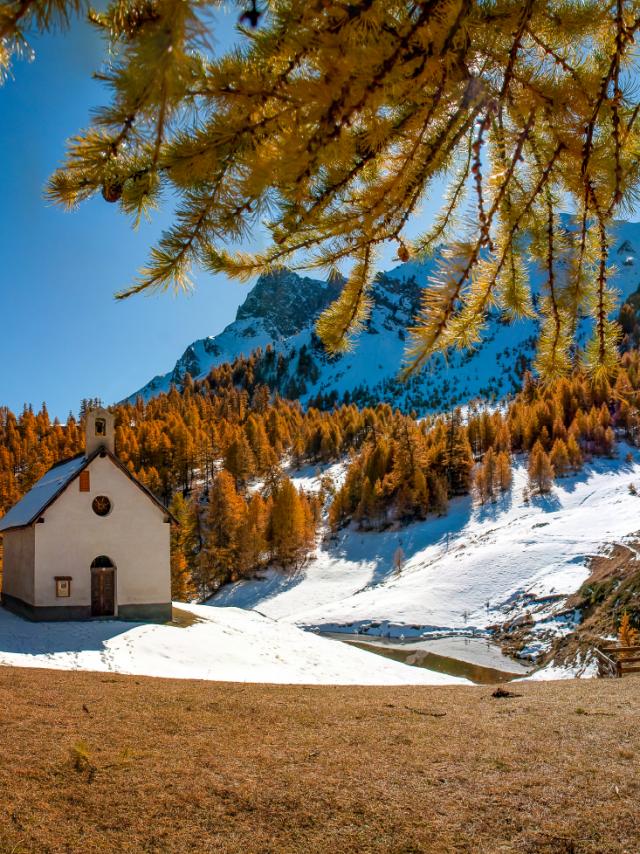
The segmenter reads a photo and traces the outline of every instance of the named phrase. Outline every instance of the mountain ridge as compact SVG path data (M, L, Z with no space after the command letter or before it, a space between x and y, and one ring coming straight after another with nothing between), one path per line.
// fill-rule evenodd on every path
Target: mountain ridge
M320 405L353 400L361 404L387 402L404 410L422 413L464 404L478 396L492 402L518 390L524 372L532 365L538 333L538 321L524 320L508 325L498 311L490 315L482 342L473 350L453 353L448 359L434 355L425 370L401 384L397 377L403 359L406 331L419 309L421 291L437 263L437 256L422 262L410 261L378 275L372 292L373 304L370 318L351 351L337 356L328 356L313 332L317 317L339 293L340 284L305 277L285 268L259 278L237 311L236 319L215 336L196 340L188 346L171 371L157 376L128 398L131 402L139 395L146 399L181 384L187 372L193 379L204 379L212 368L270 347L284 359L285 369L273 376L273 387L285 395L292 393L305 405ZM625 298L640 285L640 223L618 223L614 230L611 256L617 267L610 282ZM534 293L540 292L545 276L532 266L530 273ZM586 339L587 327L582 323L580 337ZM306 368L300 373L301 353Z

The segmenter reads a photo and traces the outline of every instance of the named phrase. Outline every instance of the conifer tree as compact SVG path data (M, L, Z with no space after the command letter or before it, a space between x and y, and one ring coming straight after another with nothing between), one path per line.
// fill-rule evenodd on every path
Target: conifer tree
M497 0L432 0L428 2L304 3L294 0L248 6L242 17L258 30L247 29L239 49L214 59L206 48L209 31L197 0L113 0L103 11L89 13L91 21L104 36L110 62L101 77L110 89L111 103L96 111L91 126L73 137L64 166L50 179L49 197L70 208L98 193L137 220L167 196L179 198L173 225L164 233L137 281L125 293L188 286L192 264L244 278L279 265L322 267L335 274L346 258L354 262L340 297L324 315L317 329L331 351L343 349L368 317L379 247L395 243L400 261L430 253L445 241L451 246L433 280L426 287L408 351L409 369L418 369L433 352L472 345L481 336L489 307L498 304L513 318L536 312L526 281L528 256L547 271L537 366L549 378L568 373L576 317L585 309L594 319L594 335L586 350L585 367L598 380L616 364L616 327L609 317L614 298L608 287L609 225L634 202L640 176L636 155L639 139L637 94L639 1ZM0 7L0 66L6 70L31 33L50 29L87 7L79 0L2 0ZM449 184L441 213L426 232L409 241L406 228L434 181L445 173ZM251 257L227 250L267 215L273 243L265 252ZM560 198L574 202L577 226L573 236L559 232L558 211ZM459 212L472 202L473 218L469 228L459 226Z
M277 462L275 454L269 442L262 418L250 415L246 424L246 434L255 462L257 473L262 474Z
M476 492L481 502L484 503L489 500L493 500L495 496L495 492L497 476L497 461L492 446L486 452L482 463L477 469L474 481Z
M433 511L439 515L445 515L448 507L448 493L446 480L441 476L429 471L427 477L427 482L430 498L430 506Z
M411 491L412 507L414 514L421 518L425 517L429 509L430 498L426 478L423 470L419 468L415 471L411 487Z
M355 510L356 519L366 527L376 519L378 515L378 509L374 490L374 486L369 477L365 476L362 484L359 501Z
M446 418L446 434L442 446L443 454L442 461L448 487L449 497L466 494L469 490L471 473L473 465L473 457L467 433L462 423L462 416L460 410L455 410Z
M528 470L531 492L543 495L551 491L553 485L554 471L548 456L540 442L537 440L530 453Z
M244 485L253 473L254 475L256 468L256 462L250 446L245 435L244 431L239 431L236 437L231 443L227 449L224 461L226 469L233 475L237 486Z
M140 479L144 484L154 495L159 496L162 494L162 482L159 474L155 466L151 466L145 470L144 475L140 474Z
M244 517L239 527L237 537L237 572L239 576L246 575L256 570L263 561L267 547L266 533L270 509L270 505L257 492L249 499Z
M192 574L195 565L196 555L195 511L192 505L178 491L172 500L169 509L178 524L172 525L170 546L171 580L171 591L172 601L188 602L195 594L195 587Z
M284 568L297 567L310 542L310 514L307 502L304 496L299 494L292 482L289 478L284 477L273 497L270 525L270 541L273 559Z
M215 477L209 491L209 499L205 522L205 540L200 556L200 579L201 593L214 590L222 583L237 573L238 553L238 534L246 512L246 505L241 496L237 493L232 475L223 469Z
M512 483L512 472L510 456L506 450L501 450L497 456L496 479L499 490L504 493L510 490Z
M621 646L633 646L638 644L640 640L640 632L631 625L630 614L625 610L622 616L618 630L618 641Z
M481 502L485 503L488 499L494 501L498 493L506 492L510 489L512 481L511 463L509 455L506 451L500 451L496 454L491 446L485 454L482 464L477 468L474 481L475 490Z
M344 489L340 489L334 496L329 507L328 516L329 527L334 531L344 522L348 515L349 509L348 500Z
M570 464L573 470L576 471L581 468L583 460L582 453L574 435L570 435L567 444L567 451Z
M571 465L568 451L565 442L560 438L555 441L549 458L556 477L565 477L569 472Z

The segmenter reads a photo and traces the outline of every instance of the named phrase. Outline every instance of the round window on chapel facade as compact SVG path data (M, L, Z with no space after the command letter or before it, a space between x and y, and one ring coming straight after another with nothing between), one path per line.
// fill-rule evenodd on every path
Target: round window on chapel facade
M92 504L92 508L95 513L99 516L105 516L109 514L111 510L111 503L108 497L104 496L98 496L94 498Z

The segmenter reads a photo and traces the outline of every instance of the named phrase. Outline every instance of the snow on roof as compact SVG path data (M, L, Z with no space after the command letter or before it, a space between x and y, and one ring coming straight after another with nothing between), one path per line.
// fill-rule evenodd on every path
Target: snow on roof
M53 467L35 483L29 492L0 519L0 532L11 528L29 525L34 520L56 495L83 467L87 463L87 458L84 454Z

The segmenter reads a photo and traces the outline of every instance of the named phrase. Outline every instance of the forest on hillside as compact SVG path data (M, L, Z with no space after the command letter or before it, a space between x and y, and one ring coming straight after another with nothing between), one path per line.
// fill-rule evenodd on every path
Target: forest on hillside
M360 409L353 404L326 411L301 406L271 393L252 373L253 356L239 364L216 367L206 380L195 382L187 376L180 390L115 406L117 453L131 471L171 508L180 525L174 527L172 542L173 595L177 598L205 598L223 583L253 574L268 563L290 572L300 566L315 545L326 508L328 525L334 529L349 524L362 530L379 530L446 513L449 500L472 491L479 502L494 501L511 487L511 455L529 453L530 494L549 492L555 479L576 471L594 455L612 455L617 435L636 443L640 421L636 402L640 387L640 355L633 347L624 354L615 382L594 384L580 373L550 384L540 384L527 375L521 393L504 408L493 411L473 404L464 415L458 409L419 420L384 405ZM78 418L70 415L65 424L50 418L45 404L37 412L26 406L19 415L0 407L0 516L7 511L53 464L83 451L85 413L96 401L83 401ZM341 460L346 470L342 484L320 477L321 491L306 494L297 489L289 476L302 466L320 467Z
M611 225L636 205L640 183L637 157L640 109L633 84L640 19L633 3L462 3L277 3L241 12L243 47L210 56L207 37L216 27L191 0L108 5L90 19L105 36L105 58L118 66L113 76L97 75L109 85L111 103L94 111L88 127L71 138L65 159L46 185L48 200L70 209L97 195L138 222L166 198L178 199L171 220L135 281L116 296L188 288L195 266L243 280L288 264L324 269L341 293L323 312L314 329L329 355L343 352L370 318L379 249L392 244L401 263L442 251L408 328L403 376L422 369L432 355L469 350L483 338L488 312L498 307L508 320L527 317L538 323L535 368L543 383L524 374L522 391L496 411L479 405L418 419L351 390L348 400L325 395L305 411L296 400L318 369L310 351L301 349L293 372L269 349L215 368L204 381L183 377L180 386L149 400L115 405L117 453L133 474L169 505L178 521L171 545L175 597L206 596L220 585L269 564L295 570L314 546L326 511L329 526L376 530L447 512L448 501L473 491L479 502L494 501L511 487L511 455L527 453L531 494L543 494L594 455L613 454L617 434L635 443L638 429L639 356L635 306L620 317L629 348L620 361L618 327L611 317L616 300L609 284ZM42 409L0 410L0 514L5 512L56 462L81 452L86 404L63 425ZM85 10L77 1L4 3L0 54L0 83L26 49L30 32L46 33ZM339 461L345 470L340 483L325 478L314 495L295 488L295 469ZM429 192L445 180L443 206L424 232L410 238L407 228ZM268 212L270 240L262 253L236 251ZM592 335L576 365L577 331L588 316ZM560 205L573 208L576 230L562 229ZM531 263L545 273L541 296L532 291ZM525 373L524 355L511 354L514 382Z

